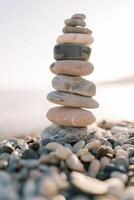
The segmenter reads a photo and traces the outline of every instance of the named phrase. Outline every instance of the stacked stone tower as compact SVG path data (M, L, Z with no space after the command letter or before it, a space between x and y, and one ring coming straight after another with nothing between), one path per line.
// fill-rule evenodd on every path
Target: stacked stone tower
M71 19L65 19L65 26L63 29L64 34L58 37L56 41L57 43L54 48L54 57L56 61L50 66L50 70L56 75L52 81L52 85L55 90L49 93L47 97L49 101L59 105L49 110L47 114L48 119L54 124L45 130L46 138L50 133L50 136L55 137L55 133L62 132L62 136L64 135L63 132L70 131L77 132L81 130L83 135L88 126L95 122L95 117L91 112L86 109L93 109L99 106L97 102L93 98L96 93L96 88L95 84L81 77L86 76L92 73L94 69L93 65L88 61L91 53L91 49L90 46L93 42L92 31L84 26L86 26L85 20L86 16L83 14L74 14ZM77 128L82 127L84 128Z

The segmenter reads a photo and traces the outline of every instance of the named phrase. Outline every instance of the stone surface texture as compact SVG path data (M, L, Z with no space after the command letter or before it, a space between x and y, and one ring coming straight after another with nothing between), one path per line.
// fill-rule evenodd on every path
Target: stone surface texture
M56 61L56 62L51 64L50 67L51 72L55 73L54 74L76 76L85 76L91 74L93 72L94 68L93 64L87 61L73 60L59 60L61 61Z

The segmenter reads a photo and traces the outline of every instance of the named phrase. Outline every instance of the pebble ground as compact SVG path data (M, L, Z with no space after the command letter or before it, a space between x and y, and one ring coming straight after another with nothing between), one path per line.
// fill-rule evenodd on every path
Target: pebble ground
M67 143L63 145L47 139L42 142L39 136L30 136L21 139L13 138L0 142L0 200L77 200L133 200L134 198L134 122L123 121L114 123L112 122L103 121L98 124L96 131L91 139L87 141L83 140L72 144Z

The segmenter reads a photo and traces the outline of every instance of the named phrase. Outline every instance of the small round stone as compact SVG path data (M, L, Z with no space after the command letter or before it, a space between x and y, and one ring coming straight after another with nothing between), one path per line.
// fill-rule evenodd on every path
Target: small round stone
M23 159L25 160L20 160L19 164L24 167L28 168L29 169L37 168L39 165L39 161L36 159L25 159L27 160Z
M84 147L85 148L81 149L77 152L77 156L81 157L84 156L84 155L89 153L88 149Z
M11 154L14 150L11 146L5 145L6 146L2 146L1 151L1 153L6 153Z
M77 33L86 34L90 34L91 36L92 32L90 29L81 27L65 26L63 29L63 33L66 33L64 34L69 33Z
M42 155L40 158L40 163L45 164L49 164L47 163L52 164L58 164L59 162L59 160L56 156L54 152L52 152L46 155Z
M74 18L76 19L67 19L64 21L65 25L70 26L78 26L85 27L86 25L86 24L83 20L76 18L78 19Z
M77 14L73 14L71 18L72 19L78 19L85 20L86 19L86 15L81 13L75 13Z
M88 96L90 97L95 95L96 93L96 88L95 84L90 81L87 80L81 77L73 76L72 77L70 76L62 75L58 75L54 77L52 81L52 85L54 88L54 89L64 92L69 92L75 94L83 95L84 96Z
M67 166L72 170L73 170L80 172L84 172L85 170L83 165L76 155L77 154L73 154L69 156L66 161Z
M119 158L123 156L123 157L128 158L128 152L126 152L126 151L122 149L118 149L116 152L116 158Z
M0 160L0 169L6 169L8 165L8 162L5 160Z
M41 181L40 185L39 189L40 187L40 194L43 196L49 196L47 197L52 196L53 196L57 194L58 193L58 189L57 185L51 177L46 177Z
M25 150L22 155L22 159L37 159L38 158L36 153L34 153L36 152L31 149L27 149L29 150Z
M56 195L56 196L51 199L53 200L65 200L64 196L62 195Z
M37 151L38 150L40 146L39 143L35 142L31 144L30 143L29 148L35 151Z
M73 148L73 152L76 153L85 146L85 141L82 140L74 144Z
M92 161L89 166L88 171L89 176L92 177L96 177L99 172L100 168L100 164L99 160L95 159L93 160Z
M102 157L100 160L100 169L103 170L104 170L104 168L110 164L110 159L106 157Z
M72 154L71 150L68 148L60 148L56 150L55 153L55 154L58 159L65 160Z
M99 105L93 98L80 95L76 94L66 93L68 92L52 91L54 92L50 92L47 96L47 98L50 102L64 106L72 107L85 108L89 108L91 109L99 107Z
M56 63L51 64L50 68L51 72L53 72L55 74L69 75L74 76L84 76L88 75L92 73L94 69L94 67L91 63L87 61L75 60L63 60L59 61L54 62Z
M58 37L56 41L58 45L59 44L78 44L87 45L91 45L94 41L93 37L89 34L72 33L67 33L69 34L64 34Z
M63 145L60 144L55 142L51 142L47 144L46 147L47 150L52 151L56 150L60 148L64 148Z
M84 127L91 124L95 122L95 118L93 114L89 111L83 109L77 108L61 107L55 107L51 109L50 109L47 114L48 119L55 124L66 126L80 127Z
M93 159L94 161L94 157L89 151L88 153L81 156L81 160L84 162L87 162L88 163L92 161Z
M94 140L90 142L85 145L85 149L86 148L89 150L96 149L96 150L101 146L101 142L98 140Z

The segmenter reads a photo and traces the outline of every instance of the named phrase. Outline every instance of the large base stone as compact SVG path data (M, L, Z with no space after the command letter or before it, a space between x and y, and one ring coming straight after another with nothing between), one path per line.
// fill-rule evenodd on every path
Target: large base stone
M96 134L96 129L95 125L93 126L86 127L82 128L70 127L60 126L53 124L43 130L41 137L42 141L49 140L56 142L61 143L63 144L68 143L72 144L81 140L85 140L87 141L93 138L98 138L98 136Z

